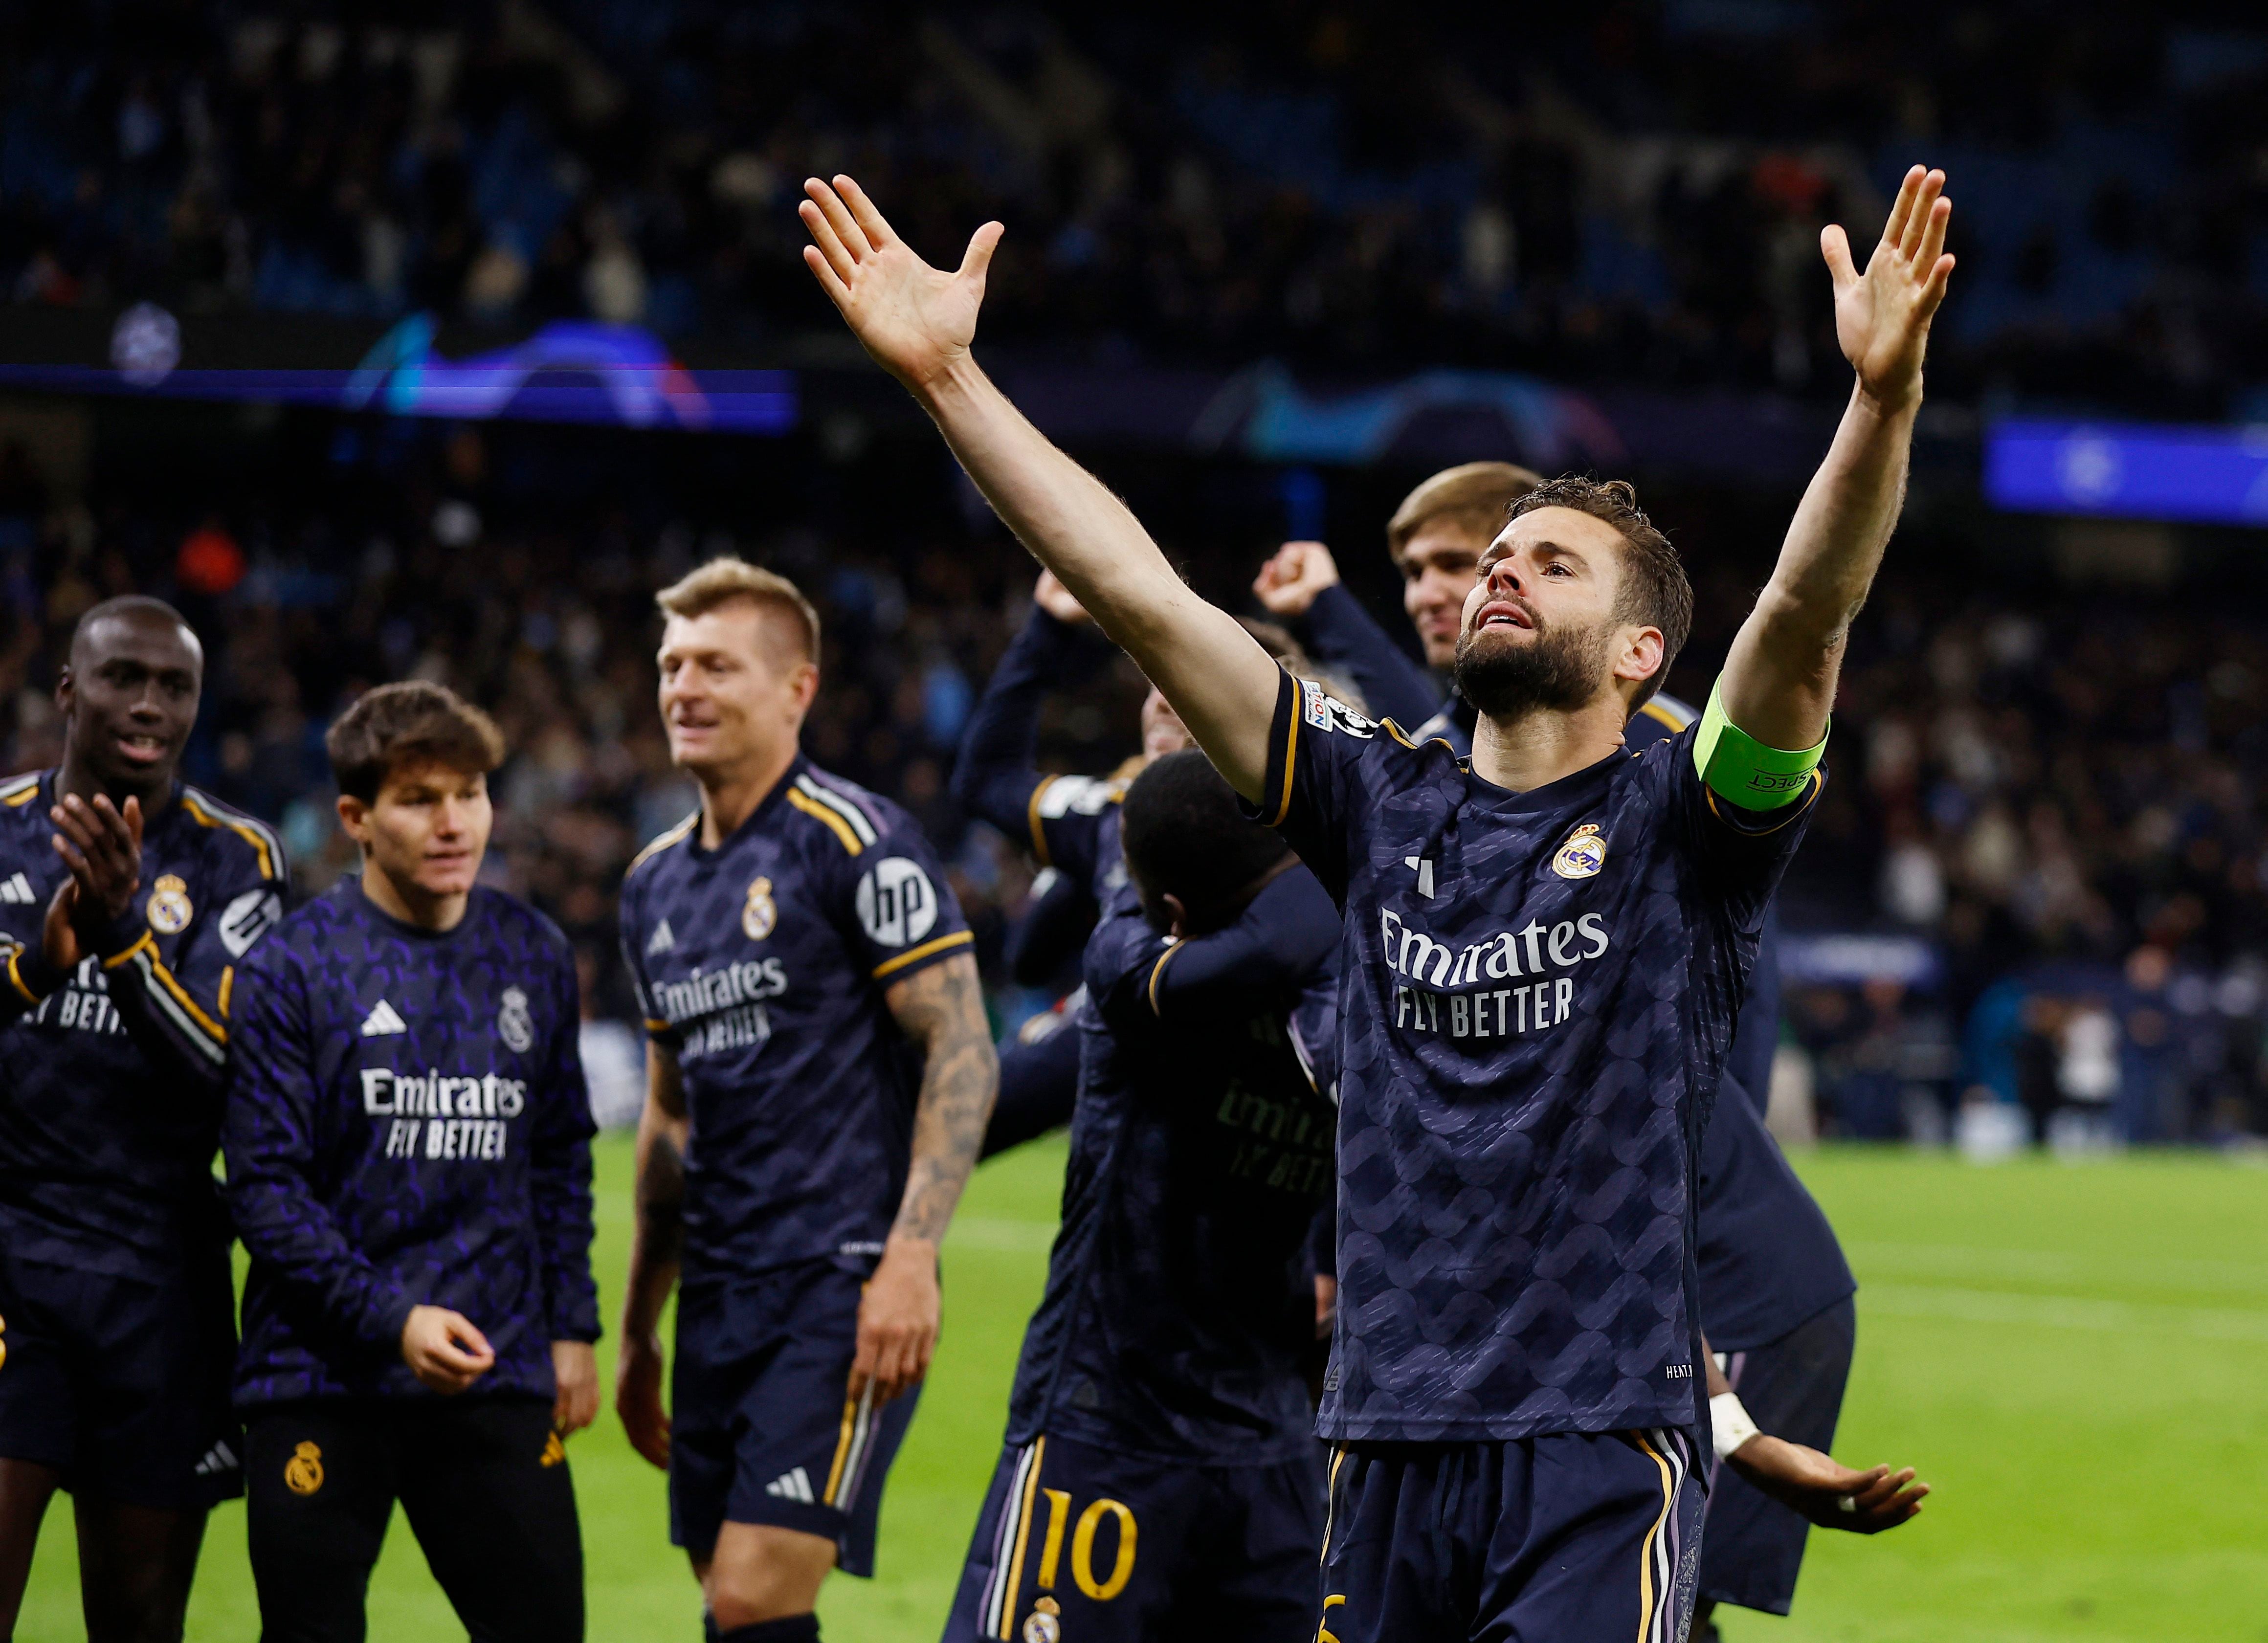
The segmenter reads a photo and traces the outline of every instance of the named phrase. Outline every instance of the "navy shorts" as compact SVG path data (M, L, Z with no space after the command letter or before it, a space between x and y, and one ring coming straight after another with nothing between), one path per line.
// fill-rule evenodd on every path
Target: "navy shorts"
M1555 1434L1513 1440L1439 1444L1359 1444L1336 1450L1331 1463L1329 1518L1322 1570L1320 1643L1462 1643L1476 1638L1568 1643L1683 1643L1693 1610L1705 1480L1695 1469L1692 1436L1678 1429Z
M1313 1643L1317 1552L1323 1517L1323 1452L1320 1443L1296 1460L1262 1467L1208 1466L1134 1456L1059 1437L1045 1436L1005 1450L986 1499L945 1633L946 1643L1008 1639L1026 1643L1134 1643L1163 1637L1196 1643Z
M1848 1298L1771 1343L1727 1356L1726 1376L1762 1431L1826 1452L1830 1451L1853 1354L1855 1330L1855 1304ZM1728 1467L1714 1470L1705 1527L1700 1579L1700 1598L1779 1615L1789 1613L1810 1524L1798 1514L1757 1491Z
M236 1343L232 1286L226 1249L217 1241L164 1283L11 1257L0 1249L0 1456L55 1468L73 1493L158 1509L199 1511L243 1492L241 1433L230 1402Z
M870 1577L883 1480L912 1417L919 1389L882 1405L847 1396L865 1273L821 1260L725 1283L697 1283L681 1291L677 1310L669 1485L672 1541L700 1560L710 1558L725 1521L800 1530L836 1541L840 1569Z

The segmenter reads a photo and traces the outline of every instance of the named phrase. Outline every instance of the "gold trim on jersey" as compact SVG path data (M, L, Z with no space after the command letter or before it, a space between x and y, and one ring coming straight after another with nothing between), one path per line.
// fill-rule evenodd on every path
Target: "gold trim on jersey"
M261 878L271 880L277 878L276 851L264 829L250 822L206 807L208 801L195 789L184 788L180 799L184 812L201 826L231 831L254 846Z
M703 813L697 809L651 841L633 857L625 870L625 878L654 855L683 841L698 823Z
M946 949L973 943L973 932L964 930L937 938L887 961L870 972L872 979L879 979Z
M808 796L799 789L791 787L785 794L788 802L800 812L821 822L832 830L849 854L854 857L863 852L864 847L847 822L831 807Z

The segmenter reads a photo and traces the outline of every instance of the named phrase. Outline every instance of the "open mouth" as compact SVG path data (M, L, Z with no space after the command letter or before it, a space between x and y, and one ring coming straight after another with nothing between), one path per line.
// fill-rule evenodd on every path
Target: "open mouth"
M166 739L151 733L136 732L122 733L114 738L114 744L122 756L129 762L140 764L153 764L164 757L167 749Z
M1533 630L1535 624L1528 612L1519 606L1506 600L1494 600L1484 606L1476 616L1474 631L1480 632L1497 628L1512 628Z

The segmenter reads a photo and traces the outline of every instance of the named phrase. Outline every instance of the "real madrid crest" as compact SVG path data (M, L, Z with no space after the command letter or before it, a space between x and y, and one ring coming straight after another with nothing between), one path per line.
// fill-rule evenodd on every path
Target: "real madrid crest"
M313 1441L302 1441L296 1446L292 1456L285 1462L284 1477L286 1486L297 1494L306 1496L315 1494L322 1486L325 1477L321 1448Z
M503 990L497 1025L499 1036L509 1050L515 1053L526 1053L533 1047L534 1036L528 998L524 991L515 986Z
M777 913L772 893L772 883L769 877L758 876L750 884L741 918L744 933L753 941L762 941L770 934L777 925Z
M1023 1643L1058 1643L1061 1637L1060 1607L1052 1597L1041 1596L1033 1612L1027 1619L1022 1629Z
M177 934L188 926L193 915L193 905L188 895L186 882L177 875L167 873L158 878L147 905L147 920L151 928L163 934Z
M1554 872L1563 878L1575 880L1595 876L1602 868L1606 856L1605 842L1597 825L1586 823L1578 827L1555 854L1551 865Z

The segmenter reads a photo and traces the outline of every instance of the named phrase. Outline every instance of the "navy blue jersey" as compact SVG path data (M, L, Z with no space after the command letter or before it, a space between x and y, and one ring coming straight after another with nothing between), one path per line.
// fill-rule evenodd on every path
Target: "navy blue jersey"
M1335 1440L1468 1440L1702 1423L1693 1262L1693 1177L1700 1133L1740 1005L1764 910L1818 791L1756 822L1715 801L1694 770L1690 733L1518 794L1487 783L1440 741L1415 744L1286 674L1280 689L1259 816L1279 828L1344 910L1340 1026L1339 1323L1319 1422Z
M1080 1083L1060 1229L1050 1259L1047 1291L1028 1330L1012 1401L1008 1442L1020 1445L1045 1432L1132 1453L1217 1465L1273 1463L1313 1446L1302 1358L1314 1344L1314 1297L1306 1245L1315 1212L1330 1190L1333 1111L1310 1080L1298 1039L1302 997L1315 982L1328 983L1338 938L1338 916L1312 875L1295 867L1269 884L1229 928L1176 944L1133 912L1106 917L1088 944Z
M320 1396L429 1396L401 1359L400 1333L414 1305L447 1306L481 1329L497 1356L480 1389L552 1395L551 1341L597 1339L596 1298L587 1256L593 1234L588 1098L578 1056L578 996L572 950L556 925L501 891L476 888L461 922L446 932L405 925L377 909L353 875L290 916L248 960L239 978L223 1134L229 1205L249 1257L236 1393L239 1407Z
M677 1057L689 1114L684 1269L686 1279L747 1273L806 1259L879 1256L900 1205L908 1170L920 1061L886 1007L886 990L923 969L970 950L972 937L933 851L909 816L898 807L816 769L799 755L774 789L716 850L701 845L698 812L651 844L630 866L620 900L623 951L652 1035Z
M1318 593L1304 619L1308 652L1320 665L1346 674L1361 691L1369 714L1406 725L1420 724L1435 713L1441 696L1440 682L1431 671L1411 658L1377 622L1359 599L1343 584L1335 584Z
M1721 1352L1744 1352L1783 1337L1852 1294L1857 1286L1828 1219L1788 1164L1762 1120L1779 1016L1775 913L1768 907L1747 998L1742 1006L1700 1153L1698 1278L1704 1330L1712 1349ZM1634 717L1624 738L1633 748L1676 735L1699 716L1675 698L1658 697Z
M1703 1323L1711 1348L1720 1353L1745 1352L1779 1339L1852 1294L1858 1286L1825 1214L1794 1173L1763 1122L1755 1101L1728 1071L1720 1082L1700 1152L1698 1278Z
M157 1281L173 1272L186 1242L225 1237L212 1178L236 966L282 916L287 873L281 848L269 829L184 785L145 823L139 889L127 914L70 976L52 974L40 954L48 902L70 872L50 844L55 773L48 770L0 784L0 1235L18 1257Z

